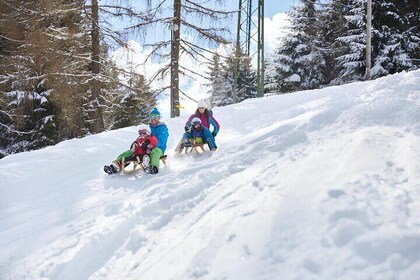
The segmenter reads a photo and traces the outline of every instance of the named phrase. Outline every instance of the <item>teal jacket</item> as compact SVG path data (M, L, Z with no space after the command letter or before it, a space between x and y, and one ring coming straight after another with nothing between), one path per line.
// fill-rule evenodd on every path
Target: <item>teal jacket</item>
M156 147L160 148L164 154L167 147L167 142L169 134L168 129L165 123L160 123L156 125L152 126L149 122L149 124L151 131L151 135L156 137L158 141Z

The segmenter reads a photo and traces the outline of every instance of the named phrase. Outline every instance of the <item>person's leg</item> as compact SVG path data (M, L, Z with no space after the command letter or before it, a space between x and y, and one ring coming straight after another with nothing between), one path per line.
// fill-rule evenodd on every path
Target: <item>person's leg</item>
M153 148L149 155L150 159L149 167L147 168L146 172L154 174L158 172L159 168L160 158L163 154L162 150L160 148L156 147L154 148Z
M116 159L116 160L113 161L117 166L119 170L117 171L121 171L124 167L122 164L123 160L126 161L131 158L132 154L133 153L129 150L127 150L119 155Z
M119 155L116 159L116 161L122 162L122 160L131 156L132 154L133 153L129 150L128 150L124 152Z
M204 142L203 138L199 137L197 137L193 139L193 143L196 145L200 145L205 143Z
M183 134L182 138L178 144L176 148L176 152L180 155L185 147L189 147L189 138L191 137L191 133L187 133L187 132Z
M209 130L205 130L203 135L206 143L208 144L210 150L214 150L217 149L217 144L216 146L215 140L212 134L211 134Z

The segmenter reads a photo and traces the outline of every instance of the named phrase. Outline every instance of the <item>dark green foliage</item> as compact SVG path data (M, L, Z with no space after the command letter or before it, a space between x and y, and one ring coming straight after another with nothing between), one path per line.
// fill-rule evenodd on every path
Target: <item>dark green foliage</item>
M0 157L12 153L45 147L66 139L87 135L109 129L136 124L144 119L145 113L138 114L143 110L156 105L153 93L149 90L141 75L132 74L135 80L131 87L119 80L120 69L114 68L107 72L106 65L111 65L107 45L100 45L100 62L102 66L99 75L91 72L91 34L90 11L83 0L52 1L46 0L25 1L21 0L0 0ZM92 79L98 79L99 95L92 94ZM105 127L101 125L110 119L119 125ZM117 98L109 98L110 92ZM105 107L110 110L104 112Z
M321 87L333 84L340 84L364 79L365 74L366 22L366 0L332 0L316 4L311 0L300 0L300 5L295 6L289 14L291 22L290 34L283 38L268 64L267 83L266 90L280 93ZM406 70L419 69L420 44L418 19L419 13L418 1L400 0L384 0L380 1L372 1L372 62L371 77L375 78Z
M222 62L218 55L213 56L213 59L209 66L209 72L207 73L207 77L210 82L207 86L210 86L210 92L212 96L212 106L223 106L234 103L233 102L234 69L234 60L235 54L233 50L230 55ZM246 55L241 54L239 58L238 69L238 76L236 88L237 92L237 101L242 101L249 98L253 98L257 96L256 85L256 72L250 63L251 58Z

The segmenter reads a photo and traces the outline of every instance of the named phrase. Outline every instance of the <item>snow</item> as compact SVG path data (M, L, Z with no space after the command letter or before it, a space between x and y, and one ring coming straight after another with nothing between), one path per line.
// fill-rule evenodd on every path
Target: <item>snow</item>
M172 151L181 136L185 118L169 119L168 166L162 167L158 175L107 176L101 168L127 148L136 136L136 128L132 127L62 142L55 146L5 157L0 163L0 279L343 279L419 279L420 268L420 70L381 78L376 80L258 99L249 99L239 104L213 109L222 127L217 137L218 151L211 156L175 158Z
M300 82L301 80L300 76L298 74L294 74L292 75L284 80L286 81L284 82Z

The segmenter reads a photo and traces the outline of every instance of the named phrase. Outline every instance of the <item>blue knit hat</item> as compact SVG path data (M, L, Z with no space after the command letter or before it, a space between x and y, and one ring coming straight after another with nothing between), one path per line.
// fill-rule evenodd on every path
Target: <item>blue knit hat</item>
M149 118L152 119L160 117L160 113L157 108L154 108L149 114Z

